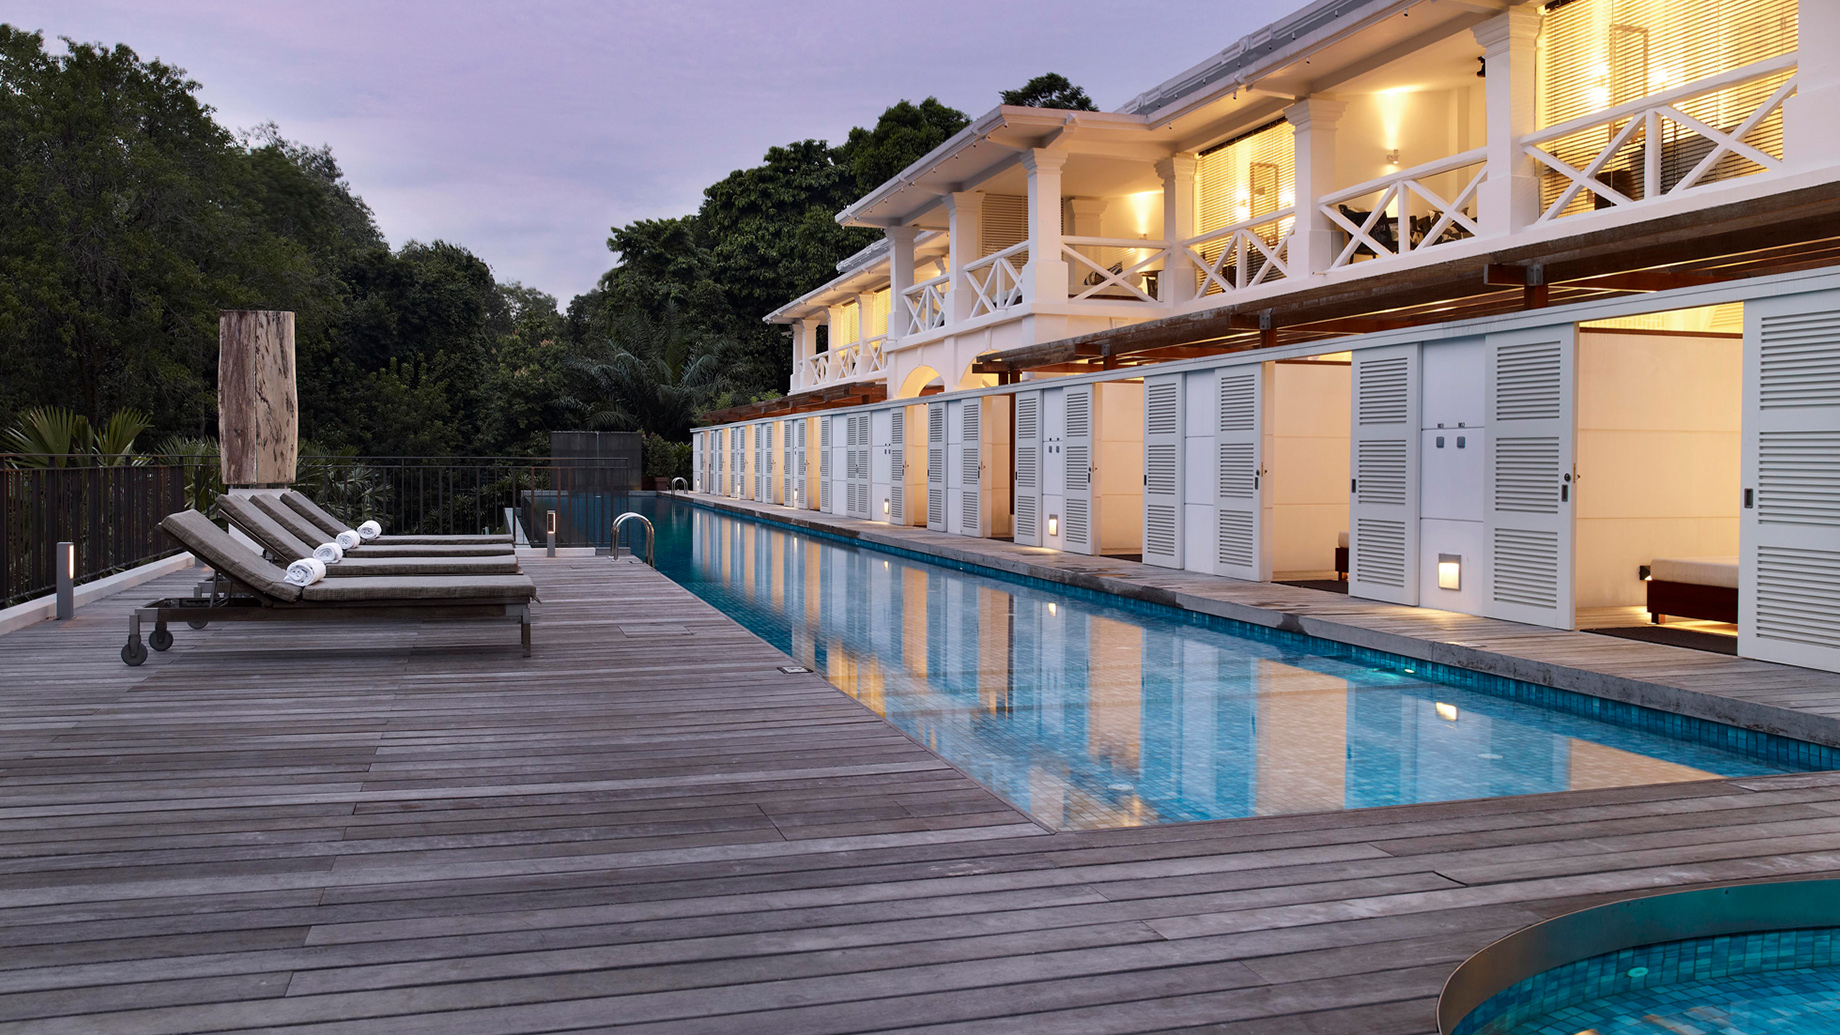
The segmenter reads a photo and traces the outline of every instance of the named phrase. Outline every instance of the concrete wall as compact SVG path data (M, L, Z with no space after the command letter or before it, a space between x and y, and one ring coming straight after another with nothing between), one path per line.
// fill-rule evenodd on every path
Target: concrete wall
M1576 592L1578 608L1642 604L1645 592L1636 570L1656 557L1734 556L1738 553L1741 339L1583 331L1578 335L1577 414Z

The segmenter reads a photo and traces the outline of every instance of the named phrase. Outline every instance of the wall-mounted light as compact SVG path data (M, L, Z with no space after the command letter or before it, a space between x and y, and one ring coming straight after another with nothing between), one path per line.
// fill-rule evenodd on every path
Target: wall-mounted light
M882 513L887 517L890 513L890 505L888 500L884 499L882 502Z
M1386 163L1392 165L1396 165L1400 164L1400 150L1396 148L1386 151L1385 159Z
M68 619L74 616L74 607L75 546L73 542L58 542L55 547L54 559L57 566L55 615L57 619Z
M1647 565L1638 565L1638 579L1645 582L1652 580L1652 573L1651 566Z
M1051 537L1058 534L1058 515L1049 515L1047 523L1047 534Z
M1461 555L1439 553L1437 567L1437 584L1440 589L1451 590L1461 590Z
M1057 604L1053 602L1048 602L1048 611L1051 617L1058 614Z
M1447 703L1439 702L1435 704L1435 710L1438 717L1446 721L1455 722L1458 720L1459 714L1457 707Z

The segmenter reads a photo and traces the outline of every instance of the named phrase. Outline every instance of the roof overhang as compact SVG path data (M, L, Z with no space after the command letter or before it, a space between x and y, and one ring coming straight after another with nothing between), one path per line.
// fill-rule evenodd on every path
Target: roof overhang
M887 384L880 381L864 381L826 386L769 400L740 405L704 414L704 420L711 424L726 424L779 416L787 416L883 401L887 396Z

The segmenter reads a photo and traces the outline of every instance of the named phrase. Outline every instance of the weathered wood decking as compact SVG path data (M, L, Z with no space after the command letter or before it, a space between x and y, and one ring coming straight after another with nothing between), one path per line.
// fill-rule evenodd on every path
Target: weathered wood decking
M817 677L778 673L786 658L652 571L627 561L529 561L542 593L534 657L524 660L503 628L230 626L178 631L178 647L130 670L115 657L130 604L182 589L183 575L0 640L0 1031L98 1033L276 1030L293 1033L728 1032L1102 1032L1429 1033L1438 986L1457 961L1508 929L1632 890L1840 870L1840 776L1776 777L1085 833L1046 833Z

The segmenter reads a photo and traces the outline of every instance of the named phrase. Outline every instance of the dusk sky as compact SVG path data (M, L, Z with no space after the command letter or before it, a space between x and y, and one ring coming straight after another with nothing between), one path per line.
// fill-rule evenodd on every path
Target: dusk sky
M683 5L563 0L521 3L320 0L292 3L240 0L8 0L0 17L20 27L77 40L122 44L187 69L224 125L236 129L274 120L289 139L331 145L355 188L373 208L389 242L442 239L464 244L493 266L495 274L568 298L590 287L613 260L604 243L610 225L694 211L703 187L736 168L756 164L769 146L808 137L837 141L899 99L933 96L976 117L996 104L998 92L1050 69L1068 75L1108 110L1294 8L1305 0L1247 0L1179 5L1073 2L992 4L976 0L881 5L824 0L794 6L730 0Z

